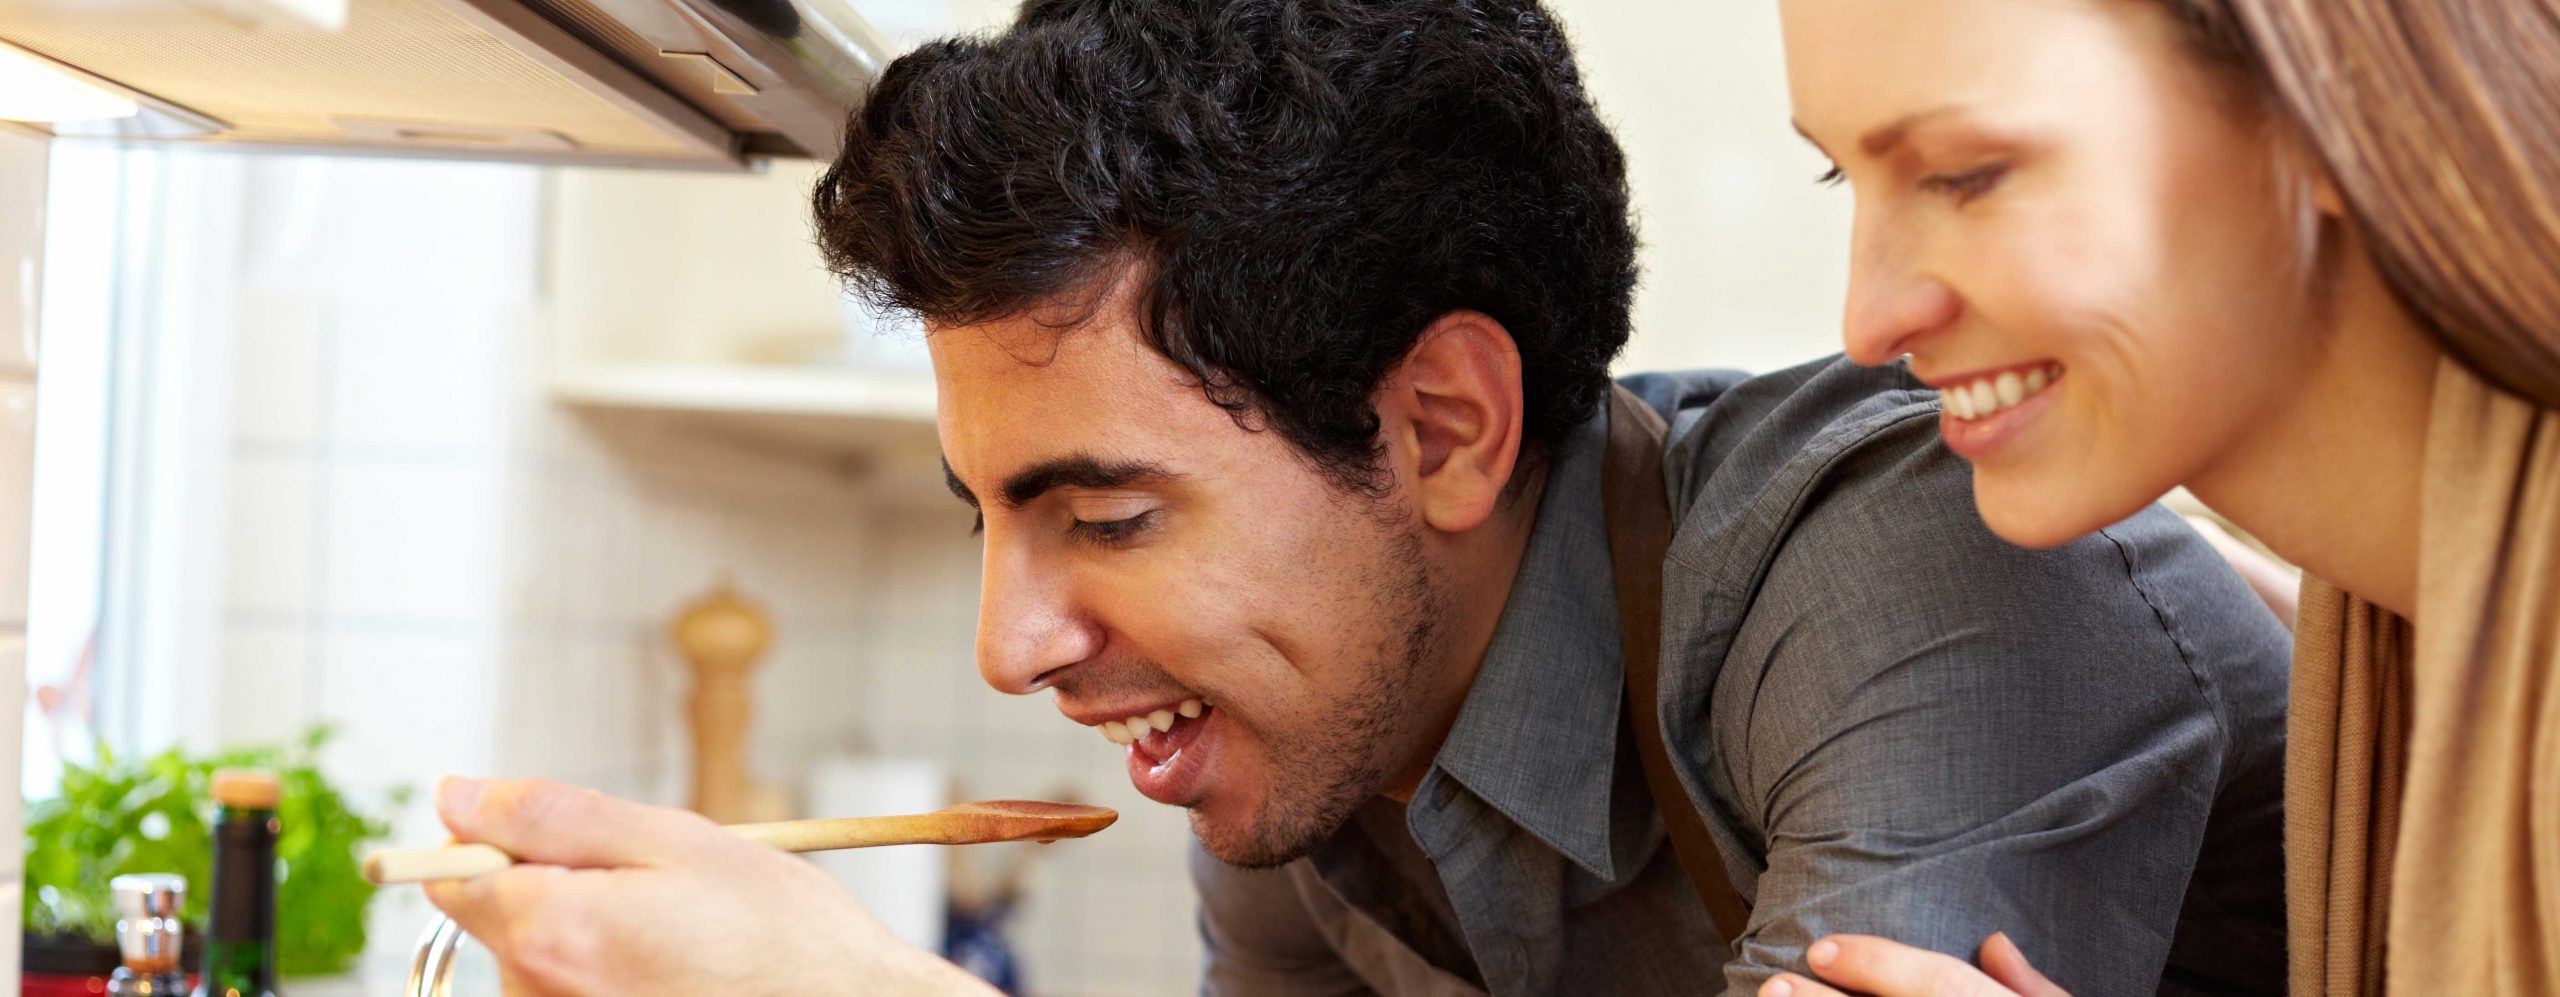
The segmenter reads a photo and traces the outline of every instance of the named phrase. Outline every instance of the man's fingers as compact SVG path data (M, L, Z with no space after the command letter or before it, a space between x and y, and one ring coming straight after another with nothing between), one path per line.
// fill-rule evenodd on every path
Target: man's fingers
M522 975L502 965L499 972L501 983L501 997L554 997L552 992L536 985Z
M489 780L449 777L438 786L437 813L458 841L494 844L526 862L581 868L666 865L719 838L715 825L690 812L648 806L610 797L594 791L547 780Z
M2008 997L2012 992L1961 959L1872 936L1836 935L1821 939L1807 949L1807 961L1820 976L1833 984L1886 997Z
M1757 992L1757 997L1848 997L1840 992L1817 981L1796 975L1782 973L1765 982Z
M2067 992L2034 969L2018 946L2004 933L1994 933L1981 947L1978 958L1984 972L2006 987L2026 997L2068 997Z
M557 866L521 865L470 879L432 881L423 885L427 898L483 947L503 955L512 945L517 927L540 919L545 907L551 903L557 883L570 872Z
M606 874L592 872L582 873L552 865L519 865L498 872L463 880L443 880L426 884L427 898L472 937L473 942L496 956L506 974L509 994L576 994L592 992L602 953L591 930L593 919L579 910L578 887L595 888L600 880L581 880Z

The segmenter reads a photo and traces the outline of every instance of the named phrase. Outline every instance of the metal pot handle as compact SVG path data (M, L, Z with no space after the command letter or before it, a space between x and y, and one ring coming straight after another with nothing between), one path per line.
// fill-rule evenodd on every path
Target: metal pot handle
M467 934L448 917L439 915L416 946L407 983L403 991L404 997L451 997L451 982L455 956Z

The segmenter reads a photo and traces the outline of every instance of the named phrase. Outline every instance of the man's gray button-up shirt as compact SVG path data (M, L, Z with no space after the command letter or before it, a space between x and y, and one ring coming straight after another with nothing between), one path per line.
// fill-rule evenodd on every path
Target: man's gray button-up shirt
M2202 541L2159 508L2060 549L2026 552L1989 535L1972 507L1969 469L1937 440L1935 398L1898 369L1868 370L1835 359L1756 379L1721 373L1639 376L1626 382L1673 423L1666 470L1680 522L1665 571L1662 718L1686 787L1754 914L1737 950L1718 937L1663 837L1621 717L1623 672L1599 491L1601 420L1586 424L1554 454L1532 537L1491 646L1453 729L1408 808L1380 799L1309 857L1272 872L1243 871L1194 854L1208 957L1203 991L1215 994L1747 994L1824 933L1877 933L1967 957L1988 933L2006 930L2049 975L2078 994L2281 993L2284 980L2280 791L2287 636Z

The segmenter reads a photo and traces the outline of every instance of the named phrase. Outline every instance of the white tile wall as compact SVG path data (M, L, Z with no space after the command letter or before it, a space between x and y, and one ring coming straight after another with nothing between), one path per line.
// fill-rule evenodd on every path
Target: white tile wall
M242 446L230 466L225 593L228 609L235 614L286 616L304 613L315 603L316 549L320 532L316 518L320 486L319 461L300 449L278 452Z
M340 454L321 471L324 499L311 524L319 530L317 604L338 617L399 624L486 625L496 620L502 591L499 586L502 467L494 462L380 457L360 450Z
M310 285L259 285L240 295L241 320L234 326L233 361L238 368L258 371L257 390L233 393L232 436L243 444L274 446L308 446L323 425L319 408L322 396L320 347L330 317L325 296Z
M273 743L287 741L299 735L313 717L321 715L313 674L317 643L301 622L265 623L237 619L225 628L221 656L225 675L220 687L219 713L226 719L225 736L243 743Z
M495 631L469 632L437 627L408 628L365 622L327 628L314 636L312 699L320 716L344 719L347 727L332 757L338 774L361 785L393 784L447 768L467 771L491 765L494 718L489 706L504 694L496 670L474 666L497 659L502 638Z
M328 414L327 435L340 445L404 452L441 453L485 457L504 452L513 409L509 375L521 357L514 349L529 325L531 300L516 294L499 300L483 294L440 301L436 307L339 300L330 319L341 328L361 329L361 335L327 340L321 368L321 396ZM518 274L508 284L522 288L530 274Z

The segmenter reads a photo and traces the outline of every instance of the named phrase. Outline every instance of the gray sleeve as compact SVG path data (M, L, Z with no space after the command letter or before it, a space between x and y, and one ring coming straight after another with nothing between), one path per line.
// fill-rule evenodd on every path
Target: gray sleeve
M2154 993L2210 811L2228 738L2198 680L2112 540L2100 535L2044 552L2017 548L1989 534L1973 508L1966 466L1936 445L1871 447L1809 506L1771 562L1718 678L1713 712L1720 802L1765 851L1750 926L1727 973L1728 993L1746 994L1778 969L1803 971L1802 950L1824 934L1851 932L1884 936L1970 959L1986 935L2004 930L2055 980L2079 995Z
M1296 995L1363 995L1373 992L1338 955L1304 903L1294 876L1287 870L1248 870L1224 863L1209 855L1195 840L1189 844L1191 874L1200 899L1199 924L1205 955L1201 994L1219 997L1289 997Z

